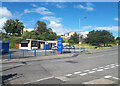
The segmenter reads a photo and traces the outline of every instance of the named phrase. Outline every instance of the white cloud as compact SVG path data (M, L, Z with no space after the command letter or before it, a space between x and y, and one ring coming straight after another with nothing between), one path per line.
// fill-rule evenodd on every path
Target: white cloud
M81 30L80 28L80 31L83 31L91 28L93 26L83 26Z
M86 3L87 6L84 6L80 4L75 6L74 7L74 8L78 8L83 9L90 11L93 11L95 9L91 6L95 6L91 3Z
M37 5L35 4L30 4L34 7L37 7Z
M62 8L62 5L58 4L56 4L56 7L61 8Z
M114 18L115 21L118 21L118 18Z
M99 30L109 30L114 31L118 31L118 26L111 26L107 27L94 27L94 29Z
M52 28L53 32L55 32L59 35L69 32L69 30L64 28L63 28L62 24L59 24L54 21L50 21L49 27Z
M30 32L34 30L35 29L28 28L27 30Z
M2 32L2 29L4 25L7 20L8 19L4 17L0 19L0 29Z
M9 18L12 17L12 13L5 7L0 7L0 17L5 17Z
M85 4L88 6L93 6L95 5L89 2Z
M25 8L24 13L29 13L33 12L42 14L43 15L49 15L54 14L47 9L48 8L43 7L39 7L31 10L26 9Z
M45 16L40 19L51 21L60 22L61 22L62 18L58 18L51 16Z

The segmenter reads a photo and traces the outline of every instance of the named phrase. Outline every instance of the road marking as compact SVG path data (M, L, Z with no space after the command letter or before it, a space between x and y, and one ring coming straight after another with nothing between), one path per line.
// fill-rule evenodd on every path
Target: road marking
M112 64L110 65L114 65L116 64Z
M104 67L109 67L111 65L107 65Z
M107 70L108 69L110 68L103 68Z
M39 81L37 82L41 81L52 78L54 77L48 77L46 78L45 78L37 80L35 81Z
M111 78L113 76L109 75L108 76L104 76L104 78Z
M80 74L80 76L88 75L86 74L88 73L84 73Z
M111 77L118 80L120 80L120 79L116 77Z
M88 73L93 73L97 71L91 71Z
M103 71L103 69L98 69L100 70L96 70L99 71Z
M82 72L80 71L76 72L74 72L74 74L78 74Z
M111 68L114 68L116 66L111 66Z
M120 65L116 65L116 66L120 66Z
M68 77L72 75L73 74L67 74L66 76Z
M84 70L84 72L87 72L91 70L89 70Z
M105 68L103 67L98 67L101 68Z
M43 78L32 82L27 82L23 84L26 84L33 83L37 81L37 82L40 81L52 78L54 78L54 76L50 76L52 77Z
M97 70L99 68L93 68L95 69L91 69L93 70Z

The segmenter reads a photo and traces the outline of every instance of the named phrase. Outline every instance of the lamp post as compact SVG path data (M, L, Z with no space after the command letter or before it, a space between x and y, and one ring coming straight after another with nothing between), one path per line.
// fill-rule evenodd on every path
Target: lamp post
M80 17L79 19L79 54L80 52Z
M80 52L80 17L79 19L79 54ZM84 17L85 20L87 17Z

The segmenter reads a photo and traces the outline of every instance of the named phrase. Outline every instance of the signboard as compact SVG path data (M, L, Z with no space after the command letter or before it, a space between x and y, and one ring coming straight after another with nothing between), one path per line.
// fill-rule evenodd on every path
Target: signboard
M62 53L62 46L63 48L62 43L62 38L58 38L57 41L57 51L61 51Z

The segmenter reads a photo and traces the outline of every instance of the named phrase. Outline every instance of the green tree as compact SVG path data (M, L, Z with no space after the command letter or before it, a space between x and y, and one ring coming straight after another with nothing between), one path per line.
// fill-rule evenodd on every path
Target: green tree
M78 44L79 42L79 36L76 32L74 35L72 35L68 41L69 43L74 44Z
M108 45L110 43L114 43L115 41L114 37L110 32L105 30L99 31L98 30L96 31L92 30L94 31L89 32L88 36L85 40L85 42L93 45L97 45L104 44L104 47L106 43Z
M35 28L35 30L39 31L40 33L47 32L47 24L45 22L41 21L37 21Z
M19 37L21 35L21 31L23 31L24 26L22 22L19 21L19 19L14 20L10 19L8 20L7 20L3 27L3 28L6 32L8 34L14 34L12 35L17 34Z

